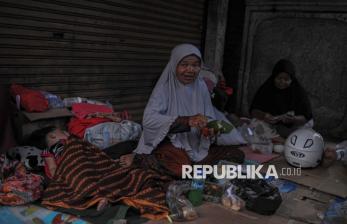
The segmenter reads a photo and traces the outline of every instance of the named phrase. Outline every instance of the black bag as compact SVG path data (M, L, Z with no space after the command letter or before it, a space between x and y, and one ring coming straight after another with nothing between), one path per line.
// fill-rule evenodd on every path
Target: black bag
M235 179L230 182L236 187L235 190L236 195L243 199L245 201L247 209L260 214L265 215L273 215L280 205L282 201L282 199L277 187L268 184L265 180L261 179Z

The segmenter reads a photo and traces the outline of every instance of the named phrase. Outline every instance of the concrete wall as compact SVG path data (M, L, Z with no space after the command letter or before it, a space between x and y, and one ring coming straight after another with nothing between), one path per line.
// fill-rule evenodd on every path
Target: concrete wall
M292 61L296 66L298 78L307 91L313 107L313 112L317 129L324 134L341 124L347 111L347 2L337 1L267 1L253 0L247 2L241 62L239 74L238 109L247 114L249 106L257 89L271 73L274 64L281 58L286 58Z
M242 42L242 34L244 25L245 9L245 0L233 0L229 2L228 11L227 27L226 32L225 41L224 56L223 73L227 83L230 86L236 91L238 87L238 72L240 67L240 63ZM236 112L236 94L233 94L229 100L227 107L228 112Z
M206 31L204 51L204 61L209 67L213 68L218 75L220 75L222 71L223 59L225 38L225 34L227 22L228 8L229 0L210 0L207 4L207 12Z

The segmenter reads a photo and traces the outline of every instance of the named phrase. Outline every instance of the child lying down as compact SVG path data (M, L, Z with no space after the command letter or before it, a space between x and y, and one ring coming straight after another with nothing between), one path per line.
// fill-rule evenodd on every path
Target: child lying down
M164 217L169 213L165 203L165 196L164 185L170 179L151 170L140 169L134 166L128 167L123 167L116 161L107 156L106 154L88 142L68 136L69 134L55 127L47 127L34 132L31 137L32 141L36 142L35 146L39 148L46 148L43 154L45 161L45 173L51 179L44 193L42 203L47 206L54 207L72 208L82 210L90 207L96 205L98 210L102 209L110 203L122 202L130 206L137 208L141 212L142 216L151 219L160 219Z

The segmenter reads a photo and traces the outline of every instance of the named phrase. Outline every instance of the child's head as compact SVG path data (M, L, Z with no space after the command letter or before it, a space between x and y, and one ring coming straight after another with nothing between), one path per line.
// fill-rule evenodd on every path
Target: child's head
M49 126L35 131L31 134L30 141L31 145L33 145L41 149L45 148L50 147L58 142L58 141L63 140L67 140L69 136L69 134L65 131L63 131L59 128L53 126Z

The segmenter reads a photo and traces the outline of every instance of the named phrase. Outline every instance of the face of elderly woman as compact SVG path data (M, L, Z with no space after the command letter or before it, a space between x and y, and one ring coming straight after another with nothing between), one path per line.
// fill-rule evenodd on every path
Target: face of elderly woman
M199 58L197 56L193 55L189 55L189 56L184 57L178 64L176 68L176 76L179 81L183 84L185 85L193 83L197 77L201 68L201 62Z
M279 89L285 89L289 87L292 81L292 80L289 74L285 72L282 72L280 73L275 77L274 82L275 86Z

